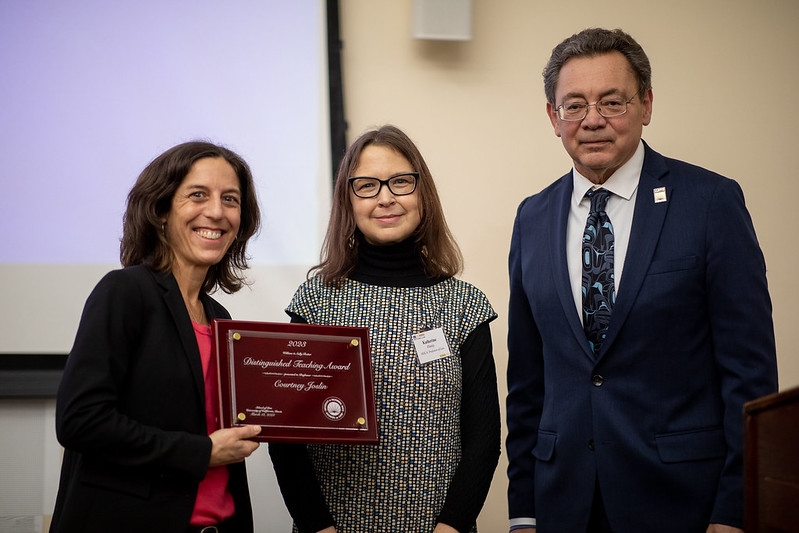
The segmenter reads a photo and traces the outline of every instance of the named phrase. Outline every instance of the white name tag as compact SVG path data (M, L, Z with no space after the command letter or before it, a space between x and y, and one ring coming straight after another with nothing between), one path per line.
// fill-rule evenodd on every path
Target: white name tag
M451 356L451 353L443 330L441 327L412 335L413 340L419 362L423 365L435 360Z

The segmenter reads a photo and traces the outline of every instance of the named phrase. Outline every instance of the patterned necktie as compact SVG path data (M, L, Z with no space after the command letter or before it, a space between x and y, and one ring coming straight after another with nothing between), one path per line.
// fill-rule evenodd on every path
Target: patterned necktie
M608 190L601 188L586 193L591 202L590 212L587 221L582 244L582 287L583 309L583 326L591 348L596 357L605 338L615 297L614 270L614 242L613 227L605 211L610 194Z

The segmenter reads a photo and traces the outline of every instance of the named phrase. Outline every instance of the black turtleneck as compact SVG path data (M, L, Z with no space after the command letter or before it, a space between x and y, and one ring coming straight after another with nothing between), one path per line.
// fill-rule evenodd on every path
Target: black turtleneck
M370 245L359 233L358 238L358 262L354 270L348 277L353 280L373 285L404 288L413 287L427 287L443 281L442 277L432 278L425 273L421 255L414 240L411 238L396 244L382 245Z

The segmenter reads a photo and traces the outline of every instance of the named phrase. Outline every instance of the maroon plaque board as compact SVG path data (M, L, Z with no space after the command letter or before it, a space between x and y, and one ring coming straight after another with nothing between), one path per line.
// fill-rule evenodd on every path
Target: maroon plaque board
M213 342L218 366L220 418L222 428L259 424L262 430L255 440L281 442L375 444L378 439L368 333L368 328L227 320L215 319L212 324Z

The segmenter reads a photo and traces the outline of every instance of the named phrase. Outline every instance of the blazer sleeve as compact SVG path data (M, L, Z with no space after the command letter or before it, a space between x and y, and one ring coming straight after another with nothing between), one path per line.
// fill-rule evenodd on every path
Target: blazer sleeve
M72 349L69 355L58 391L56 410L56 430L59 443L96 461L131 469L145 468L198 481L203 479L210 460L211 442L205 433L204 409L191 374L186 366L180 336L152 275L142 270L126 269L109 273L100 281L87 300Z
M775 392L778 388L776 354L772 317L772 308L767 286L765 261L757 240L753 224L745 205L743 193L739 185L731 180L725 180L716 189L709 205L707 244L707 299L714 346L714 355L719 372L724 410L724 428L728 451L711 520L723 524L737 524L741 521L743 496L742 465L743 420L742 411L744 402Z
M510 287L508 321L508 347L509 355L507 371L508 394L506 400L507 433L506 448L508 455L508 494L509 518L535 518L534 487L535 464L532 452L536 444L543 403L543 366L542 341L523 287L522 257L524 252L522 238L522 215L525 205L524 201L518 210L513 230L509 258L509 273Z

